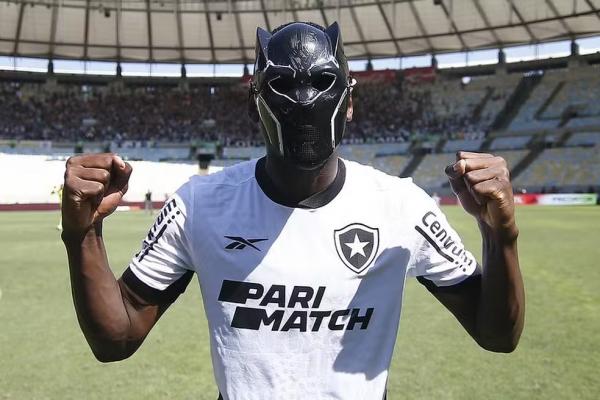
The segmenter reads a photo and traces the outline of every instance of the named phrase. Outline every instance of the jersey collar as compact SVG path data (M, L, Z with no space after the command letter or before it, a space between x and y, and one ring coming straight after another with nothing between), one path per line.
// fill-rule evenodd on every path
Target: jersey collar
M292 201L277 189L268 175L265 167L266 157L262 157L257 161L255 169L255 176L258 184L266 196L274 202L287 207L309 209L315 209L324 206L332 201L341 190L345 182L346 174L346 168L341 158L338 158L338 167L335 179L326 189L298 202Z

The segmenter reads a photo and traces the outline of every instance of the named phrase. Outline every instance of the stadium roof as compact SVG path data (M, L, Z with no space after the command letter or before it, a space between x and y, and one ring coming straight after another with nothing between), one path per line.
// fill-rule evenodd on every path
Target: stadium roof
M335 21L340 22L347 55L353 59L363 59L494 48L600 34L600 0L297 0L28 0L0 0L0 55L65 59L159 62L208 63L249 63L253 61L256 26L271 29L290 20L310 21L325 25Z

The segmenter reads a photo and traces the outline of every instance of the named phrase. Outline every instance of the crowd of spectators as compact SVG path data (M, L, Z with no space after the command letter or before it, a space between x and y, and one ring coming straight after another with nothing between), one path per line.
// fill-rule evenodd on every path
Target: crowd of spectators
M156 86L127 88L69 85L59 85L54 91L37 84L4 83L0 87L0 138L24 140L89 141L163 141L167 142L220 141L226 144L242 141L249 144L258 137L258 128L247 119L247 91L240 86L197 86L185 91L172 87Z
M479 121L475 118L474 107L466 106L452 112L448 112L446 103L439 101L435 83L426 83L419 85L408 83L391 85L386 82L374 82L357 87L354 100L355 107L353 123L348 125L348 136L360 140L371 141L390 141L427 140L432 137L450 139L476 139L484 137L490 125ZM453 102L461 103L462 97L457 93Z
M147 86L135 87L112 85L107 86L63 84L51 85L35 83L0 82L0 139L26 140L83 141L104 141L108 142L139 141L192 142L209 141L218 142L225 146L253 146L262 144L262 138L257 124L247 117L248 90L246 85L239 83L227 85L194 85L184 90L179 87L165 86ZM351 143L401 141L418 139L427 140L430 136L452 138L481 138L490 126L478 122L472 107L463 107L456 113L441 109L434 82L422 85L399 82L359 82L354 93L354 121L347 125L346 141ZM461 96L456 96L455 101L460 102Z

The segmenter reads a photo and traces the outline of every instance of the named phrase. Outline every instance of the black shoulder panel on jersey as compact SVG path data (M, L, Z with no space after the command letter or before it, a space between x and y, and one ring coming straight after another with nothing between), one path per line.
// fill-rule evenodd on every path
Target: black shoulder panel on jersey
M171 304L185 291L194 273L193 271L186 271L183 275L164 290L159 290L151 287L142 281L132 272L130 268L127 268L124 272L121 278L123 281L133 292L144 300L151 304Z
M417 276L417 280L424 286L433 294L440 293L456 293L460 292L466 288L481 284L481 274L477 273L477 268L476 272L468 277L462 281L456 284L448 286L438 286L433 282L421 276Z

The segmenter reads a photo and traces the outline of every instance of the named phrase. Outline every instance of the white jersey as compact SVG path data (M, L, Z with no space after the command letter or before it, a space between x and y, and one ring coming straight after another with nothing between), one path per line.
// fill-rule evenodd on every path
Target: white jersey
M173 301L184 288L193 273L197 274L210 331L212 361L217 385L224 399L381 399L385 396L386 381L398 330L405 276L419 276L438 286L452 286L478 272L477 263L461 242L434 201L409 179L399 179L354 162L340 161L337 178L328 193L320 194L323 204L313 208L291 207L273 201L255 174L257 160L239 164L212 175L192 178L166 204L124 277L139 294Z

